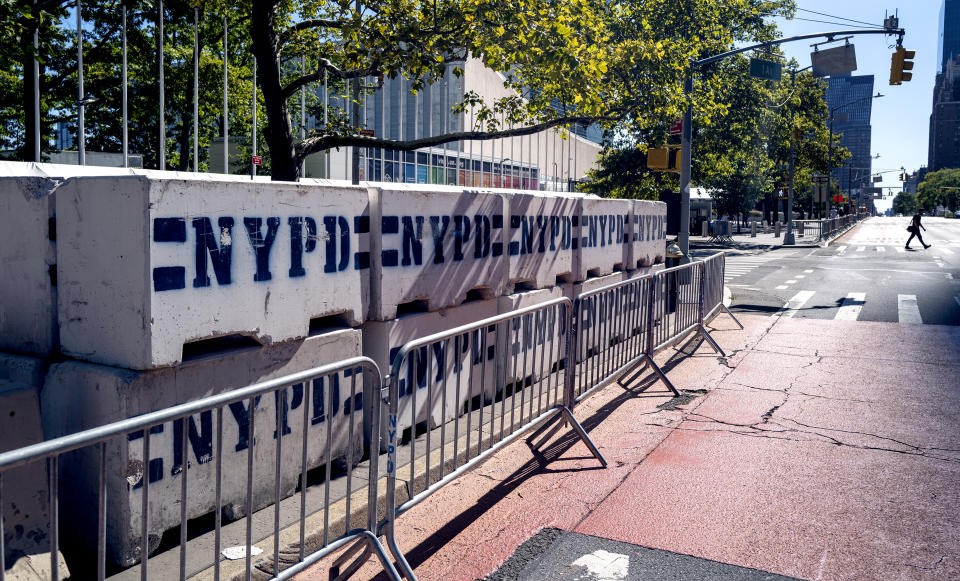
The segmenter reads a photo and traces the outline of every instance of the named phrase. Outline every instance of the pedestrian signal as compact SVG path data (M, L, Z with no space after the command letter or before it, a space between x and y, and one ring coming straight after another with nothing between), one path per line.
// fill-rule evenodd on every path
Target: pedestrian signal
M672 146L669 145L655 148L649 148L647 154L647 166L650 170L665 172L679 172L682 158L679 146Z

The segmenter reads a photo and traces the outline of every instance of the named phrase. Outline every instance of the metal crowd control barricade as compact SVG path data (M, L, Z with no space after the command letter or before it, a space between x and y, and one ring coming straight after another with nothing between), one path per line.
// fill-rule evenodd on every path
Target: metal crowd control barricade
M542 424L527 440L533 445L540 446L567 421L603 467L607 463L571 412L571 346L568 340L572 302L561 298L408 342L396 353L387 382L385 435L387 447L387 517L379 527L407 580L416 579L394 538L394 519L538 424ZM406 483L406 499L399 503L397 497L398 472L410 473ZM550 429L536 445L532 442Z
M571 335L576 364L573 380L573 394L575 402L579 402L595 390L608 384L629 371L645 363L651 367L674 393L679 394L665 374L653 360L649 347L651 306L651 294L654 283L654 275L650 274L600 288L581 294L574 303L574 315Z
M725 260L726 255L721 252L702 260L702 287L701 326L722 311L729 315L742 330L743 326L724 303Z
M396 581L401 578L375 534L378 476L376 439L365 433L362 456L368 459L369 468L362 477L353 478L351 468L362 460L351 445L347 454L346 494L339 499L331 499L331 443L334 437L331 410L336 410L334 378L349 374L348 401L355 405L362 400L364 376L380 385L381 375L376 363L365 357L357 357L249 386L0 454L0 507L2 511L4 477L12 469L35 462L43 462L48 471L52 580L59 579L57 560L61 530L59 486L67 487L67 481L61 482L61 466L77 460L92 462L98 471L97 486L90 501L96 503L96 528L89 533L96 536L97 580L105 577L108 532L107 517L112 504L107 492L131 484L131 494L140 494L140 579L147 580L153 572L149 555L150 517L152 507L150 470L143 469L134 477L121 470L107 470L109 446L118 439L136 449L142 441L142 467L151 466L151 436L158 428L173 422L173 430L179 430L180 455L185 465L180 471L180 507L179 569L176 574L169 567L155 570L157 577L186 579L199 571L187 569L187 507L201 482L192 484L187 442L193 435L195 415L216 420L206 426L213 431L212 458L199 459L193 468L208 461L213 463L215 494L215 541L207 563L213 567L213 579L220 579L221 566L223 478L224 410L233 405L245 405L249 419L245 441L254 443L246 448L246 501L244 547L253 546L253 490L255 478L273 477L273 561L270 573L274 579L288 579L330 553L349 544L364 550L367 556L375 552L387 574ZM305 551L308 456L307 427L316 421L307 415L311 407L306 402L322 405L326 431L322 547L308 555ZM281 475L299 479L299 554L281 553L280 540L281 520ZM303 415L283 405L274 405L273 413L257 412L257 405L285 401L288 388L302 403ZM330 512L332 502L346 502L346 515L341 526L331 527ZM275 446L275 462L254 463L254 450ZM283 466L284 439L299 447L298 460ZM351 523L352 502L360 502L365 495L367 517ZM379 417L377 401L363 401L363 414ZM252 575L251 549L244 550L245 579ZM350 413L347 436L354 435L355 422L362 422L361 414ZM0 578L3 574L2 517L0 513ZM295 560L295 564L281 571L281 559ZM93 577L93 571L74 571L82 577ZM287 433L290 437L269 437ZM67 524L70 528L80 526L73 522Z

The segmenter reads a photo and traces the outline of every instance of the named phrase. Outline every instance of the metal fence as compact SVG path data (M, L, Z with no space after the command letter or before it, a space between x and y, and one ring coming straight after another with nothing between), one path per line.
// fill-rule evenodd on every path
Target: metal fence
M138 563L140 579L148 579L152 571L150 555L164 530L151 523L178 505L179 545L178 578L183 579L199 571L188 567L187 527L193 504L214 515L214 544L200 570L212 567L214 579L220 579L223 522L221 508L228 503L238 503L246 523L240 541L245 548L253 545L253 514L261 504L273 507L273 577L284 580L348 543L355 542L373 549L393 579L401 578L375 535L377 490L378 465L370 451L371 433L363 434L364 416L377 417L369 405L335 420L333 410L362 401L364 376L375 386L382 380L377 365L368 358L358 357L305 371L0 454L0 509L3 509L3 478L12 471L35 462L44 464L48 472L47 504L50 530L51 580L60 579L57 556L63 529L75 537L95 538L96 579L106 577L108 551L113 562L129 558ZM179 482L179 495L173 503L151 498L151 490L163 482L154 479L157 462L150 445L169 429L179 447L180 466L171 472ZM308 472L317 466L323 469L324 512L319 534L323 548L308 555L305 551L305 519ZM280 562L291 557L279 547L281 524L280 505L285 491L299 489L299 553L293 557L298 564L281 571ZM368 469L361 480L348 469L339 486L345 506L345 521L337 529L330 525L330 508L337 499L331 497L332 463L340 453L351 468L366 457ZM245 465L224 465L224 411L245 418L246 432L238 427L237 449L245 449ZM198 454L194 444L201 431L210 436L209 447ZM367 503L366 517L350 520L357 500ZM251 551L244 549L245 577L251 579ZM340 399L339 378L347 376L346 398ZM174 577L167 565L155 571L158 577ZM61 527L61 501L65 506L69 527ZM0 534L0 578L4 577L3 548ZM83 530L79 523L96 522L95 530ZM118 548L130 546L127 555L117 554ZM81 577L93 577L92 571L78 572ZM284 455L285 439L293 452ZM273 440L273 445L253 445Z
M572 414L569 403L570 358L569 319L573 303L564 297L409 342L401 348L394 359L388 381L386 432L387 460L387 503L389 515L381 528L407 579L415 578L394 539L394 519L528 430L542 424L529 440L533 440L561 419L569 423L601 464L607 463ZM397 499L397 478L400 471L409 471L404 500Z
M117 546L129 548L142 581L154 574L172 578L171 551L144 559L156 547L160 534L179 525L177 575L181 580L203 571L220 579L224 543L242 543L243 575L249 580L253 572L254 514L273 513L269 523L256 526L259 543L272 535L272 559L258 560L256 567L275 578L285 580L337 550L346 548L332 564L332 577L347 578L374 555L392 580L416 578L394 538L394 523L399 516L506 445L529 432L528 442L539 447L567 424L604 467L606 461L572 413L576 404L596 389L628 374L637 377L645 364L677 395L676 389L652 357L659 350L697 331L722 354L703 324L722 309L725 257L721 254L581 294L576 300L558 299L411 341L400 348L385 379L372 359L357 357L0 454L0 512L6 475L32 462L46 466L53 579L58 579L57 555L63 518L73 533L95 539L97 579L104 579ZM151 441L171 434L181 463L164 483L154 483ZM214 514L212 551L188 559L188 521L199 513ZM234 430L246 462L225 464L224 411L247 422ZM228 504L239 505L244 530L225 533L222 511ZM177 485L176 502L160 502L150 495L153 487ZM281 547L281 529L299 534L293 555ZM316 528L307 524L307 493L315 493L323 491L312 515ZM281 515L281 500L299 495L298 509ZM172 509L178 513L175 522L162 521ZM92 534L76 523L96 523ZM385 495L385 507L377 510L379 496ZM211 436L209 447L202 446L203 435ZM86 498L95 489L96 505ZM96 514L77 514L78 506ZM62 499L72 508L59 510Z

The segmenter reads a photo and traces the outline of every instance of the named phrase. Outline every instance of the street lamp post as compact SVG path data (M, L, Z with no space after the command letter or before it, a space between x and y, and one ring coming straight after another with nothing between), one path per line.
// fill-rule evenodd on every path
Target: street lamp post
M791 105L790 112L790 149L789 172L788 203L787 205L786 216L787 225L783 243L785 245L795 245L795 240L793 229L793 214L792 210L794 199L795 156L795 140L793 132L794 109ZM809 66L799 70L791 70L791 84L794 89L797 74L813 67Z

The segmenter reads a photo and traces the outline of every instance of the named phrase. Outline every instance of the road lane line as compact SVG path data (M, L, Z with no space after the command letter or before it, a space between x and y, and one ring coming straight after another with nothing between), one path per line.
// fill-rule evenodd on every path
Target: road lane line
M865 250L865 246L858 246L856 249L857 252L861 252Z
M862 309L865 298L865 293L850 292L844 300L833 320L848 320L853 321L857 320Z
M943 247L941 247L940 250L942 252L951 255L955 253L951 250L947 248Z
M798 310L804 306L815 293L815 291L803 290L796 293L789 301L782 312L780 316L789 317L794 317Z
M809 273L813 273L813 270L804 270L804 273L811 274Z
M923 321L919 311L916 295L898 294L898 316L900 324L922 324Z
M788 285L778 285L776 288L776 290L784 290L788 288Z
M795 278L798 279L802 279L806 277L806 275L795 275Z
M886 248L882 246L875 247L877 252L880 253L886 252Z
M838 255L840 255L844 254L847 248L846 244L842 246L840 246L836 249L838 250Z
M896 251L899 253L905 253L906 251L906 249L898 246L897 248L896 246Z
M795 279L789 279L791 280L787 280L786 283L788 285L797 283L797 280Z

